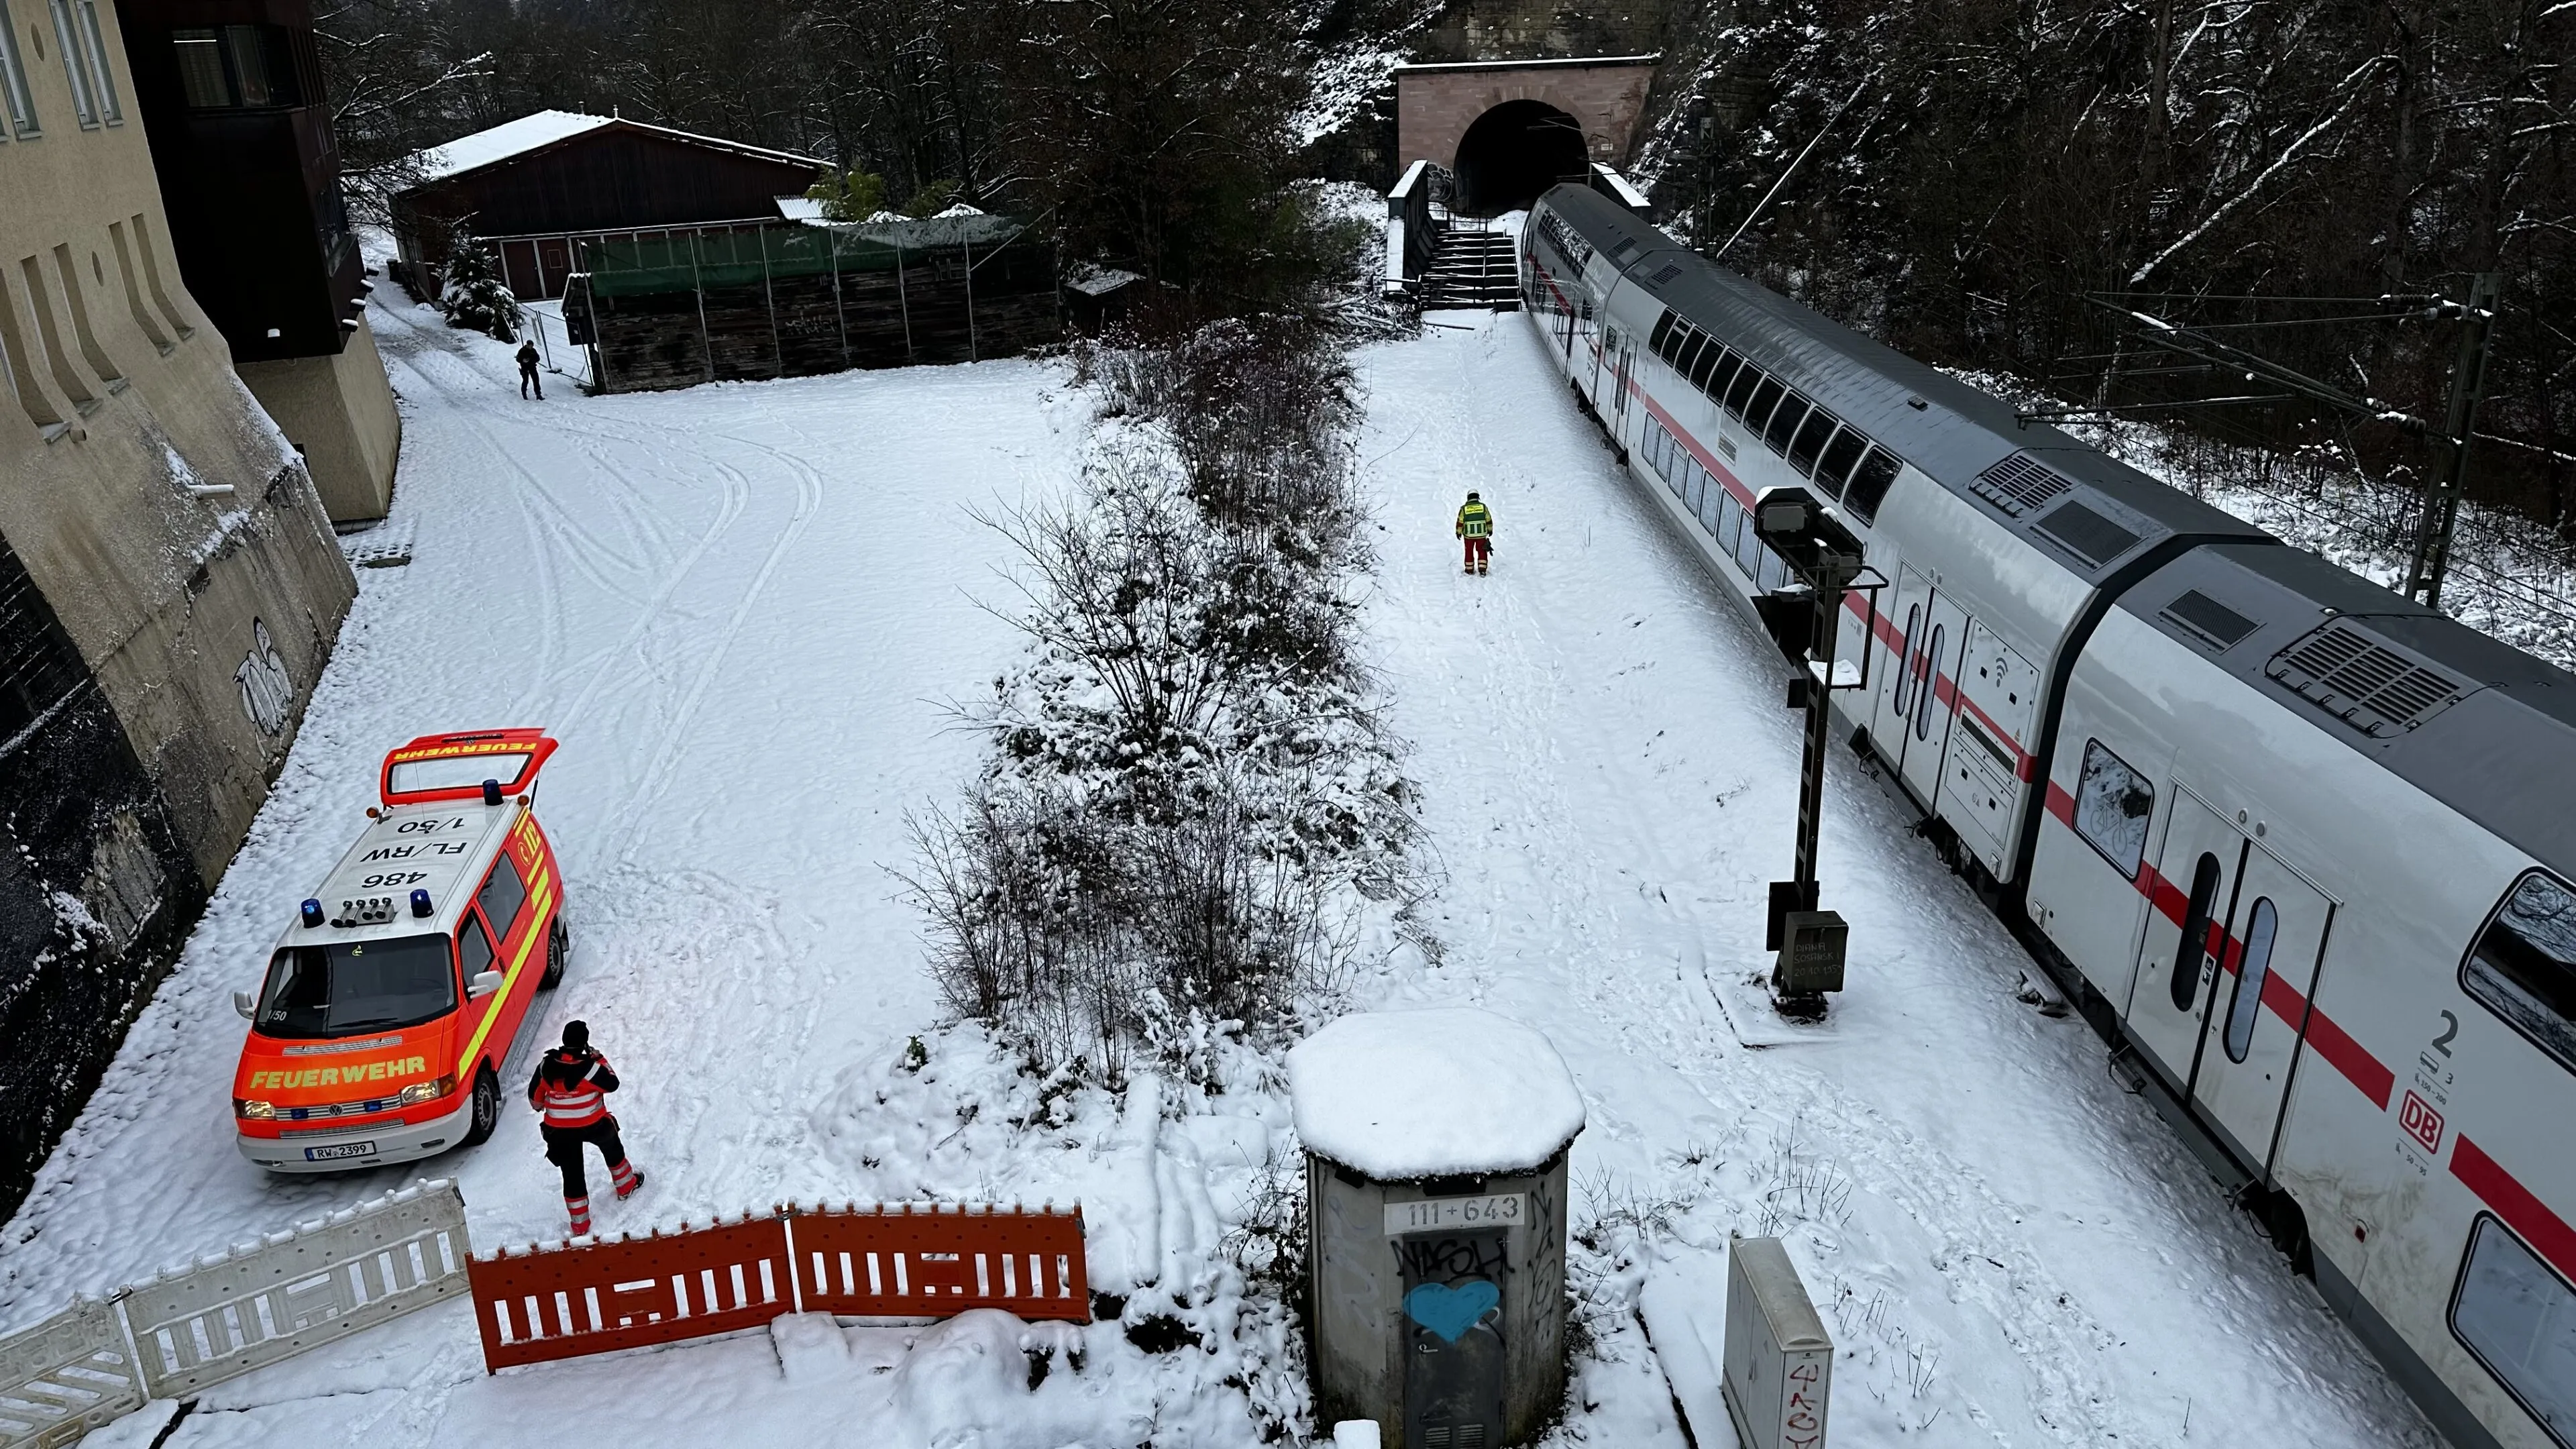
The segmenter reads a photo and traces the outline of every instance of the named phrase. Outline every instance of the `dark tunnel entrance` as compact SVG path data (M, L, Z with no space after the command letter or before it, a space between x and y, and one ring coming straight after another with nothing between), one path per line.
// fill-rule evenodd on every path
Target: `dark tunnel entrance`
M1454 169L1458 187L1458 210L1467 215L1490 216L1531 206L1544 191L1564 180L1579 180L1588 174L1589 154L1581 126L1572 116L1542 102L1524 99L1505 102L1486 111L1469 126L1457 146Z

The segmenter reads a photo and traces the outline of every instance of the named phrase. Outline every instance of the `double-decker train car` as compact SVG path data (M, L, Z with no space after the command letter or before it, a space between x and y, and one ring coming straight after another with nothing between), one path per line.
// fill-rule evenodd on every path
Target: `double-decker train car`
M1924 832L2006 917L2193 1145L2457 1445L2576 1448L2576 999L2576 679L2142 475L1964 384L1706 261L1593 191L1560 185L1527 218L1520 250L1523 301L1544 345L1653 501L1722 584L1743 601L1791 582L1747 519L1761 489L1794 483L1831 502L1890 586L1849 600L1836 659L1866 669L1872 687L1834 696L1840 727L1922 811Z

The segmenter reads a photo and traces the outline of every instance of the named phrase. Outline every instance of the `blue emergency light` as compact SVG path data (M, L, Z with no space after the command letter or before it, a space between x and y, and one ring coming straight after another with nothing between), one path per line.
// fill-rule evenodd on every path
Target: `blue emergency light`
M321 926L325 919L325 912L320 900L308 898L301 903L300 912L302 924L309 929Z
M424 888L416 888L410 892L410 905L412 914L416 917L425 918L433 914L433 906L429 891Z

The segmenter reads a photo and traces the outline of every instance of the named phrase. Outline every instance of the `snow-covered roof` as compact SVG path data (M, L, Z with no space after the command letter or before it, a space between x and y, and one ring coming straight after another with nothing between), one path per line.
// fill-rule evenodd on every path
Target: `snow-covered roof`
M443 180L510 159L585 133L613 126L642 131L747 156L822 169L827 163L817 158L763 148L618 117L605 117L559 110L543 110L420 152L423 182Z
M781 196L774 199L781 217L790 221L817 223L825 221L824 205L822 201L807 196Z
M614 119L558 110L544 110L449 142L423 152L423 180L439 180L494 163L611 124Z
M1473 1007L1352 1014L1336 1020L1290 1051L1287 1064L1296 1132L1308 1150L1381 1181L1527 1171L1548 1162L1579 1133L1585 1122L1585 1105L1560 1055L1544 1035L1519 1022Z

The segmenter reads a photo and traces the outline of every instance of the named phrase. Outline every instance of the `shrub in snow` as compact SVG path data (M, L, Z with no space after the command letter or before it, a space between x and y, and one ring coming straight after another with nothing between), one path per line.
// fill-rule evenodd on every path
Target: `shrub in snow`
M1226 322L1169 349L1099 349L1084 366L1120 422L1105 427L1073 504L998 521L1026 557L1028 656L967 719L988 733L994 753L960 810L915 821L923 865L911 883L931 920L935 971L951 1007L1013 1036L1046 1066L1083 1059L1116 1081L1139 1051L1185 1071L1190 1043L1214 1025L1264 1036L1336 991L1368 909L1409 891L1410 789L1372 709L1358 657L1352 579L1369 565L1339 432L1350 413L1346 374L1322 333L1272 334Z
M502 277L491 246L461 227L452 235L438 306L450 326L482 332L502 342L516 341L517 301Z

